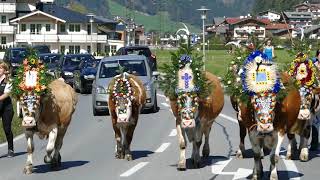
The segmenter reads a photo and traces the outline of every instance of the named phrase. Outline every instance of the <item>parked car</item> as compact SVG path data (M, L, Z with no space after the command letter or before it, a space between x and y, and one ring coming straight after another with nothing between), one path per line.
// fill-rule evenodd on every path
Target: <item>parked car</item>
M56 72L58 69L59 61L61 56L62 56L61 54L53 53L47 53L45 54L41 54L39 55L39 59L41 60L47 65L48 69L47 73L53 76L54 78L56 74Z
M97 64L98 66L99 61L86 60L81 62L80 61L79 68L74 71L74 75L73 86L75 89L75 90L80 92L81 93L91 92L93 80L94 80L96 75L97 69Z
M70 54L62 56L61 56L59 61L59 65L56 77L62 77L65 81L68 84L72 86L73 86L74 72L74 71L79 69L79 66L81 62L86 60L90 60L94 61L96 59L90 54Z
M20 48L15 47L17 48L10 48L6 50L3 60L5 62L9 65L11 75L15 75L16 73L17 68L22 64L24 58L25 59L27 57L28 51L27 53L27 48L19 47Z
M148 58L147 59L151 70L153 71L157 71L157 63L156 56L153 54L152 53L148 46L124 46L126 47L121 47L116 53L116 55L131 55L129 54L143 55Z
M122 56L114 56L103 58L99 64L96 75L95 80L92 86L92 100L93 114L97 116L100 112L107 111L108 113L108 102L107 104L108 96L107 89L108 85L114 76L119 75L119 65L125 68L128 73L135 75L140 78L143 83L146 90L146 103L144 108L152 111L153 112L158 112L157 99L157 93L155 81L153 76L157 74L157 72L151 73L147 58L145 56L137 55L124 55Z
M36 51L38 55L51 53L50 48L46 45L36 45L31 47Z

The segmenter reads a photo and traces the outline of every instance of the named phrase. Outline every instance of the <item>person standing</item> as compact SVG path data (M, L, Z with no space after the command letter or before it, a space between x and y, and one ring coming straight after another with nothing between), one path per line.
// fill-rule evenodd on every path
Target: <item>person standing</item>
M11 85L9 82L9 68L7 64L2 61L0 61L0 115L2 119L3 128L5 133L8 144L8 152L7 157L13 157L14 155L13 139L13 135L11 126L14 113L12 103L12 101L9 95L11 91Z
M273 60L274 56L275 58L274 48L271 43L271 42L270 38L269 40L267 40L266 46L265 46L263 51L267 56L269 60Z
M316 151L318 149L319 143L319 132L320 120L319 113L315 114L312 125L311 136L310 150L312 151ZM320 50L319 48L316 52L316 55L314 59L313 57L313 62L316 67L320 70ZM318 80L319 82L319 79Z

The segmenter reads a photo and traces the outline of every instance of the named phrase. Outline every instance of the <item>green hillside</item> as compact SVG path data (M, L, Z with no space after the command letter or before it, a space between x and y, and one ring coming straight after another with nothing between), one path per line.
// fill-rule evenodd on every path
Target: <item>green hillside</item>
M132 11L131 13L134 17L136 23L139 24L143 24L145 27L146 31L155 30L159 31L160 27L160 22L162 22L161 25L161 31L164 32L174 32L179 29L183 27L181 23L175 22L171 20L170 20L169 16L167 12L161 12L161 16L160 18L160 14L153 15L149 15L141 12L136 11ZM118 3L111 0L107 0L109 4L108 6L110 7L109 11L112 16L118 16L125 17L126 15L126 8ZM201 30L197 27L193 26L189 24L186 24L191 32L198 32ZM199 21L200 19L200 14L199 16Z

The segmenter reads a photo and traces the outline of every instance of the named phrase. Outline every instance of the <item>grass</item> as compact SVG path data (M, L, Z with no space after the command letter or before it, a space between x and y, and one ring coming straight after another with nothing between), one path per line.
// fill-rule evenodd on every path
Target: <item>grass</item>
M147 31L160 29L159 20L160 22L160 14L154 15L150 15L143 13L135 11L132 11L131 14L133 14L135 18L135 22L139 24L143 24L146 30ZM182 25L177 23L177 22L170 20L169 15L167 12L161 12L163 25L162 30L162 32L176 32L178 29L183 27ZM118 16L125 17L126 15L126 8L118 3L114 1L110 0L107 0L109 4L110 10L110 12L112 16ZM191 25L186 23L186 24L191 32L200 32L200 28Z
M226 50L208 50L210 51L206 51L206 70L218 76L222 77L226 74L228 65L229 63L232 59L232 55L228 54ZM159 65L170 62L170 51L168 50L163 50L155 49L153 51L157 58ZM280 63L281 64L290 63L293 59L286 50L275 50L276 59L275 61ZM198 53L202 54L202 50ZM310 53L313 54L315 53Z
M13 118L12 125L12 129L14 137L23 133L23 129L21 125L22 124L21 119L17 117L16 112L15 113ZM0 124L0 143L6 142L6 139L2 124L1 122ZM15 101L13 99L13 105L14 111L16 111L15 105L16 105Z

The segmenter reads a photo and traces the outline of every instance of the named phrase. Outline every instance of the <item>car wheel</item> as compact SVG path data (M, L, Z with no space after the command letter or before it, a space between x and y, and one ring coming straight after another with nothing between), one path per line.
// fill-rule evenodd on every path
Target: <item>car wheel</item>
M98 116L99 114L99 113L93 106L93 114L94 116Z
M81 80L79 82L79 90L81 94L87 93L86 92L86 90L83 86Z
M157 97L155 94L155 100L153 106L151 110L152 110L152 113L155 113L159 111L157 103Z

